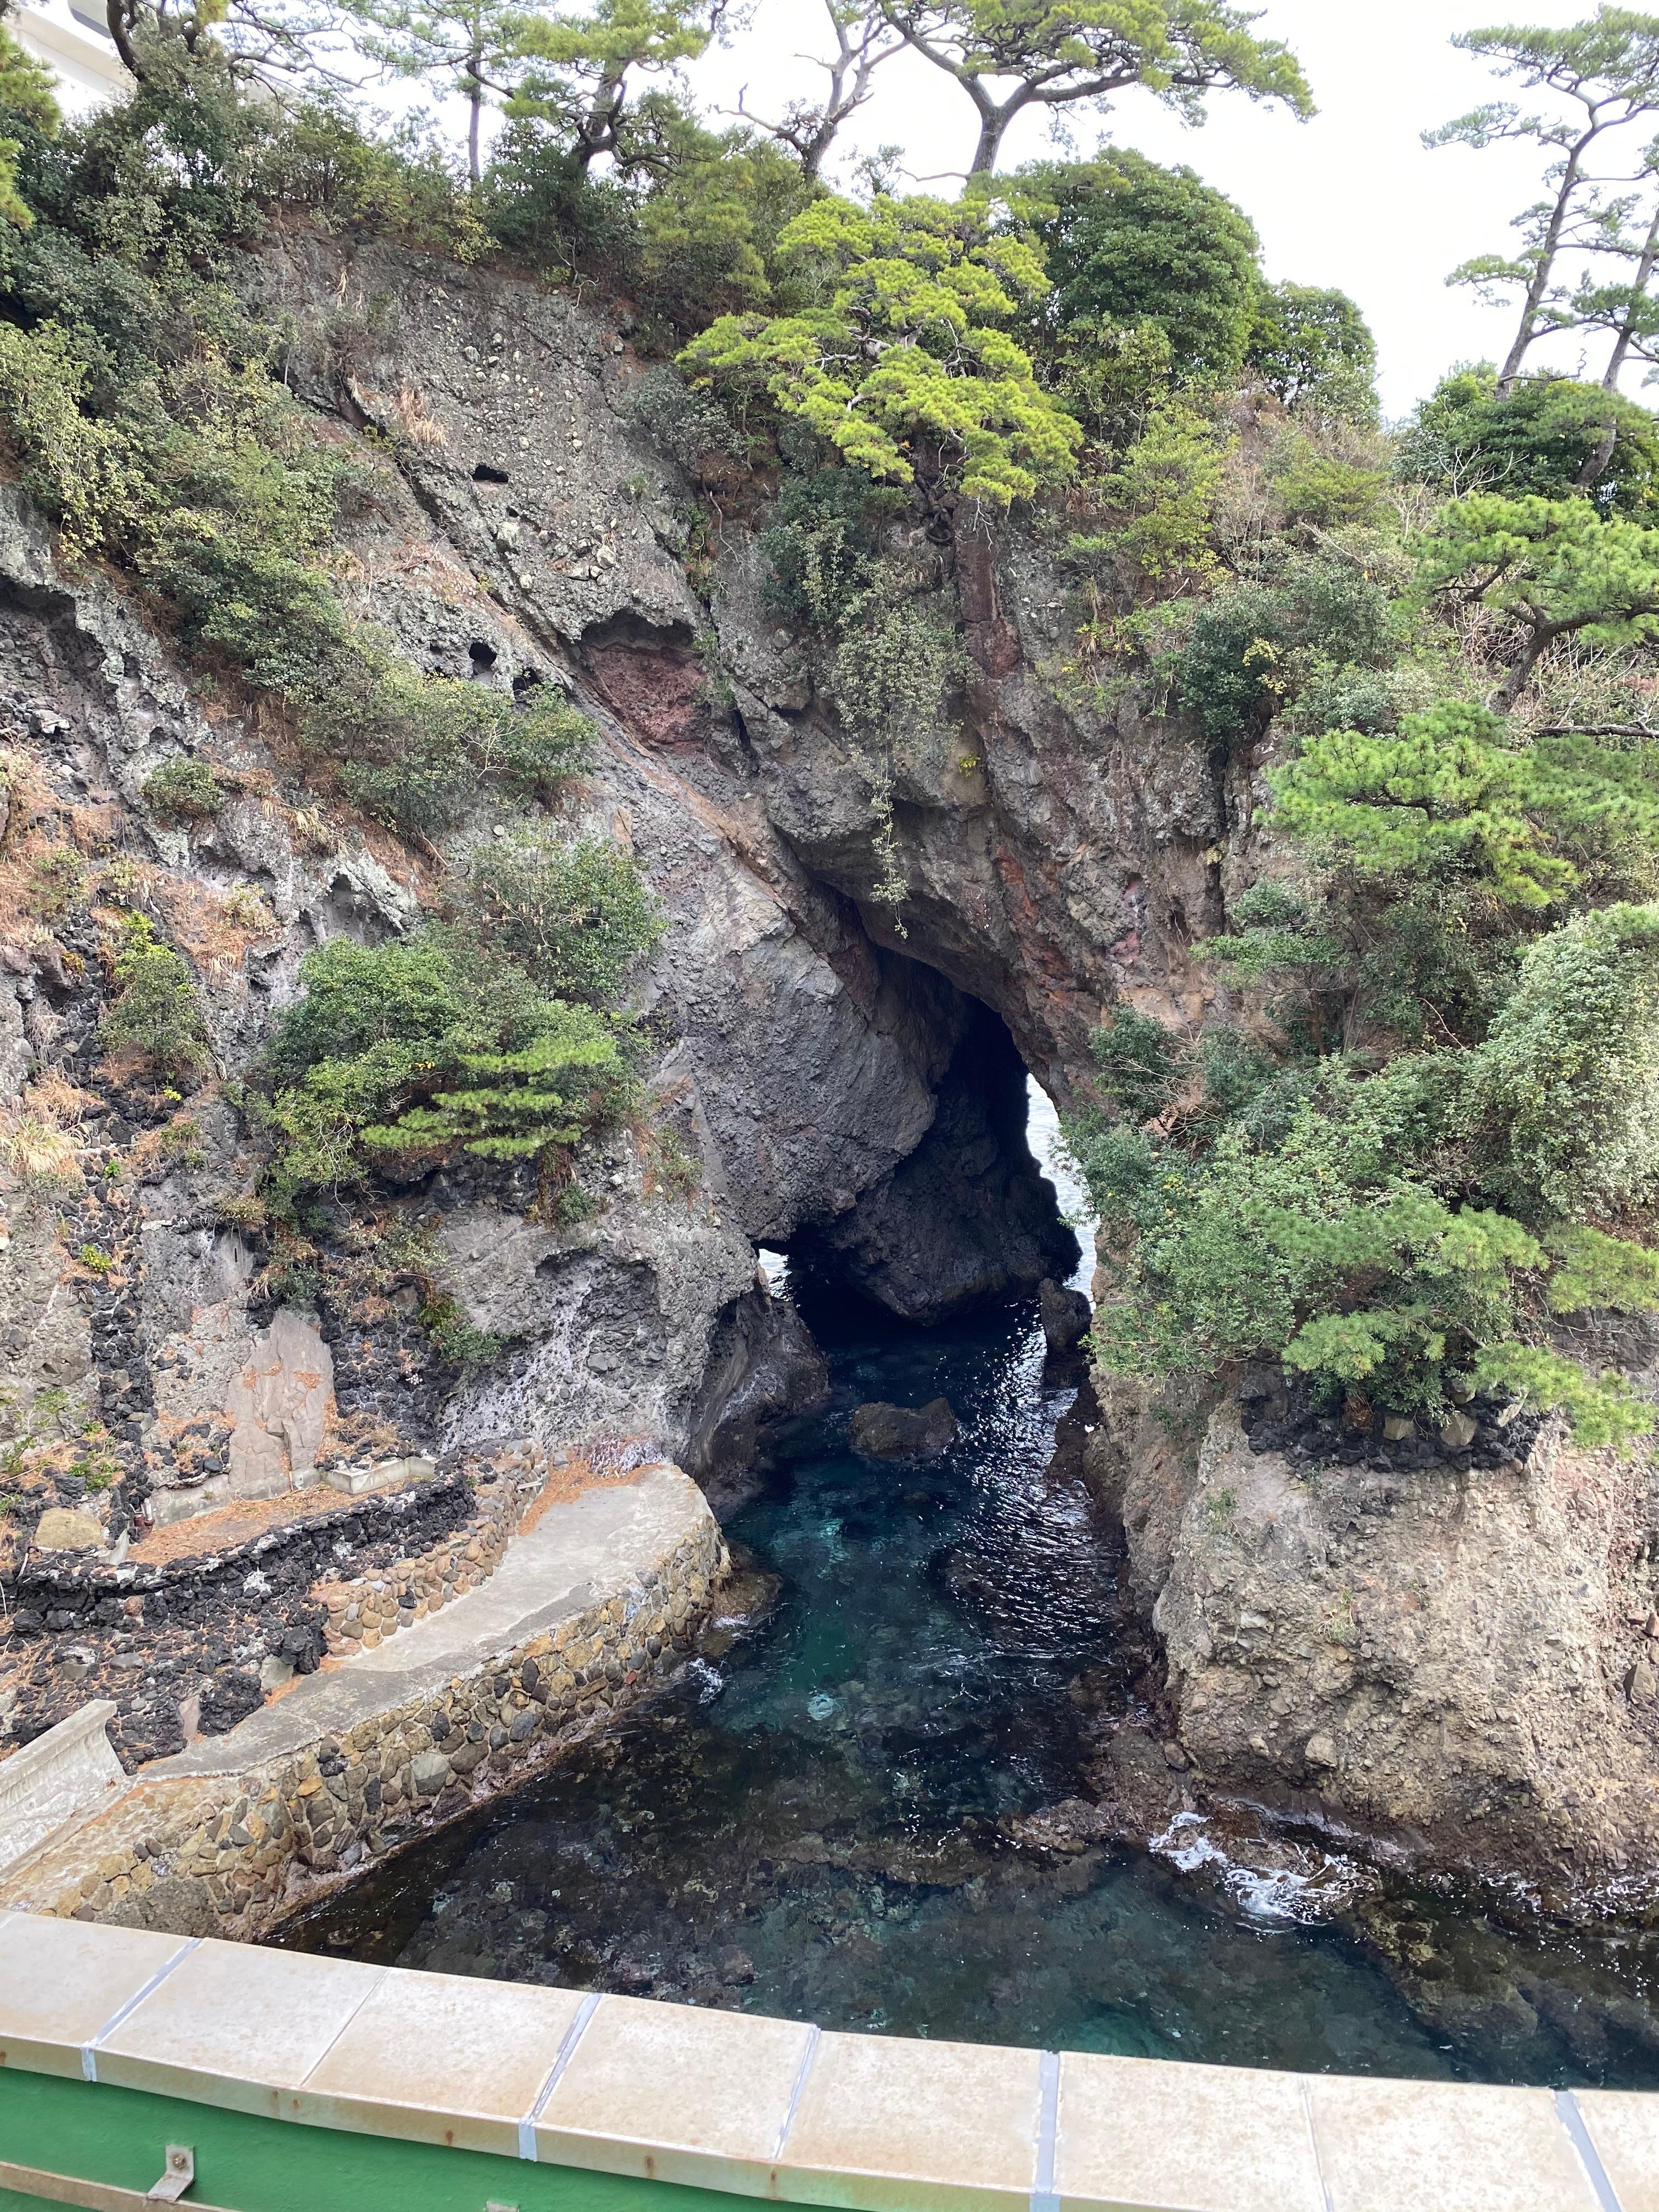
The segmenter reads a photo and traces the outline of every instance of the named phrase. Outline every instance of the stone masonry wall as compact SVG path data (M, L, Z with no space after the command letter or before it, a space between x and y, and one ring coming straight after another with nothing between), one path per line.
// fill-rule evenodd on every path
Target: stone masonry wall
M322 1640L330 1656L346 1656L378 1644L489 1579L501 1562L528 1502L548 1480L549 1457L540 1448L527 1444L496 1456L496 1469L507 1477L484 1501L480 1517L463 1529L447 1534L423 1550L397 1560L381 1572L320 1581L312 1596L326 1612Z
M161 1778L138 1783L119 1805L0 1881L0 1907L242 1940L259 1936L325 1892L356 1876L421 1832L445 1824L508 1788L639 1696L683 1647L727 1565L723 1539L711 1515L623 1589L443 1686L239 1775Z

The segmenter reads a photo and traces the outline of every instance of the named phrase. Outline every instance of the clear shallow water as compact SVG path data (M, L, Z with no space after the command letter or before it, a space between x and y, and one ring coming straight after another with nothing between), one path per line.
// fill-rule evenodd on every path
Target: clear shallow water
M1161 1854L1097 1844L1065 1859L1014 1846L999 1824L1085 1791L1088 1706L1072 1693L1079 1674L1127 1698L1136 1661L1117 1618L1110 1534L1079 1483L1048 1465L1069 1391L1043 1385L1041 1337L1029 1308L921 1335L812 1310L810 1317L834 1364L832 1403L781 1437L757 1492L728 1528L782 1584L772 1613L746 1633L718 1629L677 1681L531 1790L422 1844L289 1934L290 1943L416 1967L618 1990L812 2019L827 2027L1303 2069L1659 2087L1659 1936L1634 1931L1516 1932L1455 1898L1364 1890L1337 1921L1317 1921L1319 1881L1248 1870L1197 1823L1172 1831ZM846 1448L847 1415L870 1397L918 1405L943 1392L964 1431L951 1454L925 1467L862 1461Z

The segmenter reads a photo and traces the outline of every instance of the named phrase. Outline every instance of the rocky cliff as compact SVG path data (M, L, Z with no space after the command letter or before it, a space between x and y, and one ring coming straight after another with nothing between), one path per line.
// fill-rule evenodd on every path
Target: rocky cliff
M273 732L195 679L118 579L58 567L46 532L15 490L0 498L0 710L11 753L0 936L0 1103L9 1111L0 1315L15 1431L41 1400L112 1429L114 1487L64 1496L109 1542L149 1493L163 1512L280 1484L331 1457L533 1437L647 1436L706 1475L744 1457L764 1418L811 1393L822 1370L791 1310L768 1295L756 1248L787 1249L899 1316L926 1322L1070 1272L1076 1252L1024 1140L1024 1071L1065 1103L1078 1095L1102 1011L1120 999L1194 1024L1220 988L1192 950L1225 923L1222 887L1249 878L1251 783L1181 722L1082 705L1060 679L1076 613L1040 538L1012 527L933 549L966 655L944 726L900 733L891 757L891 834L883 848L866 768L821 691L809 643L768 608L761 487L698 482L653 398L665 373L635 357L623 319L526 282L299 232L268 247L246 280L287 341L289 378L374 477L343 560L349 598L419 667L502 688L563 686L595 722L600 755L562 818L631 848L669 924L634 988L655 1040L651 1124L620 1130L586 1166L592 1218L559 1228L508 1175L452 1170L386 1191L380 1218L335 1220L336 1271L311 1298L272 1286L235 1214L254 1168L239 1086L313 945L404 932L434 900L447 856L508 826L508 810L483 802L446 852L411 849L313 802ZM1532 1445L1488 1467L1442 1458L1321 1477L1243 1434L1236 1402L1148 1409L1118 1395L1096 1455L1125 1518L1135 1587L1166 1654L1168 1711L1205 1786L1267 1795L1295 1814L1411 1833L1425 1851L1605 1882L1653 1862L1659 1718L1645 1638L1655 1513L1630 1464ZM150 903L198 975L223 1078L186 1102L139 1098L108 1074L96 1035L107 985L97 926L21 896L26 872L61 846ZM459 1359L422 1326L420 1291L368 1265L391 1220L421 1231L433 1271L489 1356ZM168 827L143 800L146 779L178 758L210 759L233 797L211 820Z
M1259 1370L1182 1398L1106 1383L1103 1423L1087 1446L1093 1472L1122 1516L1135 1598L1156 1626L1164 1666L1164 1712L1189 1804L1241 1799L1319 1830L1368 1837L1409 1866L1460 1866L1487 1878L1519 1881L1553 1904L1630 1905L1650 1897L1659 1856L1659 1614L1655 1610L1659 1493L1650 1463L1567 1446L1559 1421L1504 1420L1505 1407L1477 1402L1441 1436L1394 1421L1392 1434L1359 1437L1337 1416L1297 1420L1277 1370ZM1584 1347L1654 1382L1652 1331L1629 1328L1625 1341ZM1143 1817L1158 1820L1168 1801L1154 1791Z
M563 811L571 832L602 831L632 849L669 924L636 992L655 1041L653 1127L621 1131L587 1166L593 1218L570 1230L544 1225L511 1177L446 1173L386 1194L387 1217L424 1235L446 1292L497 1356L461 1368L420 1327L417 1291L360 1279L358 1297L274 1294L254 1243L233 1223L254 1170L239 1089L311 948L343 934L369 943L408 929L432 903L445 860L315 805L271 732L191 677L133 594L95 568L62 572L42 524L15 491L0 504L0 703L11 752L0 1099L12 1111L0 1308L17 1427L47 1392L55 1413L107 1422L121 1478L111 1497L70 1495L112 1540L148 1492L179 1491L178 1510L279 1485L331 1455L468 1445L501 1435L648 1434L704 1468L817 1382L817 1355L756 1271L757 1246L807 1248L848 1285L924 1321L1070 1269L1076 1249L1024 1146L1021 1063L1000 1013L890 930L878 939L848 889L826 878L778 824L737 713L715 707L720 659L685 571L689 485L632 404L643 370L611 327L543 289L315 240L271 253L247 278L294 330L293 373L374 478L343 561L353 599L418 667L506 688L549 682L573 692L600 732L599 760ZM100 1049L111 902L151 908L198 973L222 1078L185 1102L124 1090ZM213 818L169 825L144 800L147 779L177 760L210 761L231 797ZM73 852L92 900L40 901L43 854ZM456 844L499 834L511 816L483 806ZM363 1258L364 1226L339 1210L338 1248Z

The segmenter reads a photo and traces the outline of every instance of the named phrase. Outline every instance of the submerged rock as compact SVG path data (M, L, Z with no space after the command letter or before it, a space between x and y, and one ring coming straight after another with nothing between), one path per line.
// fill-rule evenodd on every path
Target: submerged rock
M868 1402L854 1410L848 1431L854 1449L867 1455L879 1457L924 1457L935 1455L953 1443L960 1433L958 1420L947 1400L940 1398L919 1409L902 1408L883 1401Z

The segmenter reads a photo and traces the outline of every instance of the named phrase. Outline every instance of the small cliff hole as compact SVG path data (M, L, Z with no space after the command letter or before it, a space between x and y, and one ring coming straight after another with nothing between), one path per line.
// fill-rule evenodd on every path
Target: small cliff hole
M475 465L472 473L473 481L479 483L504 485L511 482L508 472L481 460Z
M477 678L487 678L495 667L498 657L495 649L483 641L474 641L469 646L468 650L473 677Z

